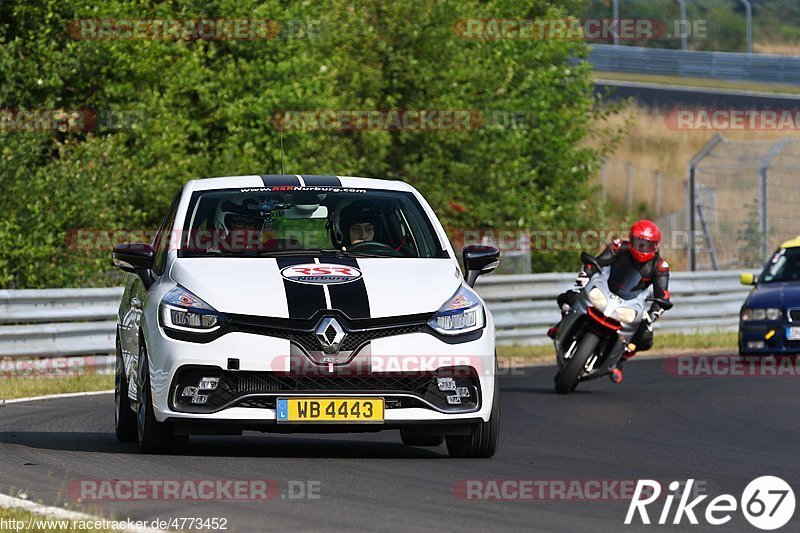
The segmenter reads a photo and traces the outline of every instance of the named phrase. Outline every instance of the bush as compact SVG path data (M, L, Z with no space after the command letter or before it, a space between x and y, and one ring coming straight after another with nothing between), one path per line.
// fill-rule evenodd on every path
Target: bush
M566 13L545 0L521 4L504 0L384 2L378 0L301 2L215 0L200 9L187 0L164 2L107 0L99 11L88 0L8 0L0 11L0 109L111 109L135 118L129 128L116 130L20 132L0 129L2 195L0 202L0 285L20 287L108 285L111 245L85 250L69 240L78 229L131 230L155 228L178 187L189 179L205 176L277 172L280 167L279 134L269 117L279 110L360 109L430 109L523 112L519 129L485 128L469 131L309 131L285 133L287 173L364 175L409 181L427 196L452 235L469 228L524 229L595 227L603 223L587 184L601 155L586 142L602 115L593 96L588 65L569 61L586 55L584 44L570 41L465 40L453 30L459 19L499 17L562 17ZM320 22L318 38L235 41L76 40L65 31L68 23L78 18L272 18ZM545 269L572 269L574 261L564 266L565 254L537 253L536 266Z

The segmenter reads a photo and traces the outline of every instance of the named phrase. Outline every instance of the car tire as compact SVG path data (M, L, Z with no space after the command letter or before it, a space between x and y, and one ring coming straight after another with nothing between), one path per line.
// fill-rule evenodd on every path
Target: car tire
M435 447L441 445L444 441L444 436L435 434L421 434L408 431L401 429L401 439L403 443L408 446L423 447Z
M446 442L449 455L455 458L490 458L496 453L499 437L499 389L498 380L495 375L494 395L489 421L481 422L474 426L471 435L446 435Z
M126 375L124 362L121 351L121 343L117 334L116 345L115 386L115 431L117 439L121 442L136 442L138 438L137 433L137 429L136 414L132 407L128 394L128 380Z
M138 390L138 403L136 420L137 424L137 434L140 450L145 453L152 454L160 454L179 451L188 443L188 436L175 436L172 427L165 423L157 421L153 410L148 357L144 342L140 339L139 369L137 382Z

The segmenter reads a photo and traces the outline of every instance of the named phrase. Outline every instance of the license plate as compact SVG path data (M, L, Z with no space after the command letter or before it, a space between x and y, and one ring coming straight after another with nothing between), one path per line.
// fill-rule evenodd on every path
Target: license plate
M789 340L800 340L800 327L787 327L786 330L786 339Z
M277 405L277 422L316 422L379 423L384 422L384 398L278 398Z

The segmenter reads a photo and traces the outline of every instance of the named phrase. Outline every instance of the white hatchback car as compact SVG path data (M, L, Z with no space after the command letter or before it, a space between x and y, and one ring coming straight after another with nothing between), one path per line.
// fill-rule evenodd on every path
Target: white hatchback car
M399 428L404 444L435 447L445 440L451 457L491 457L496 451L499 427L494 323L490 311L472 288L478 276L496 269L500 251L487 245L464 247L464 275L439 220L423 197L404 182L336 176L253 175L189 181L178 193L152 243L117 245L113 254L115 264L133 275L127 284L118 315L116 383L116 434L121 441L138 441L143 451L157 453L173 450L193 434L240 434L244 430L287 432L375 431Z

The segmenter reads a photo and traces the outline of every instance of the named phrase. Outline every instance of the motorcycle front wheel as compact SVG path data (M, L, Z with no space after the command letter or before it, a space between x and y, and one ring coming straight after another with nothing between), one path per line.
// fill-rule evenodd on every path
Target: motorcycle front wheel
M566 361L564 366L557 374L554 379L555 385L555 391L560 394L566 394L574 390L578 383L581 375L587 362L595 350L600 340L598 336L591 332L586 332L579 342L572 357Z

